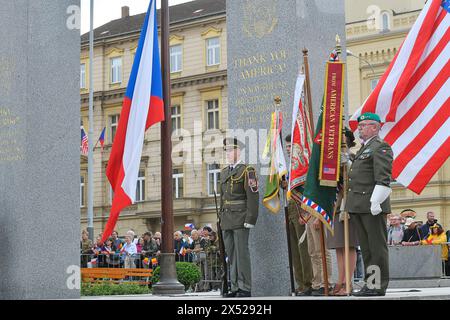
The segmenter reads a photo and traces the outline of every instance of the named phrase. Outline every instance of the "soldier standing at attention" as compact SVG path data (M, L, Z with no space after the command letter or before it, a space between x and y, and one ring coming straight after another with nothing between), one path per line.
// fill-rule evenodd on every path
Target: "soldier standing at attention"
M381 128L381 121L378 115L371 113L365 113L358 118L358 128L360 137L363 143L361 148L356 155L349 172L347 209L355 223L362 252L365 269L365 286L358 292L352 294L356 296L385 296L389 281L389 271L386 222L387 214L391 213L390 198L391 190L390 186L393 160L393 152L390 146L378 136Z
M231 291L226 297L251 297L251 268L250 255L248 246L249 234L250 229L254 227L256 223L258 214L259 202L258 184L255 169L252 167L244 164L240 158L241 145L236 138L228 138L224 140L224 148L229 165L222 170L220 178L221 192L220 206L221 226L226 253L230 265Z

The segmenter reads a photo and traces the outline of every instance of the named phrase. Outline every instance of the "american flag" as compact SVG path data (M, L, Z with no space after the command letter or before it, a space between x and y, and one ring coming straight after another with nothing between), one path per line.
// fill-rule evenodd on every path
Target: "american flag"
M351 128L355 131L357 126L357 117L366 112L372 112L379 115L384 125L379 136L392 146L394 153L393 178L414 192L420 194L432 177L450 156L450 0L429 0L410 31L400 49L375 89L360 109L355 112L350 121Z
M81 144L80 148L81 154L87 156L88 154L88 138L83 127L81 127Z

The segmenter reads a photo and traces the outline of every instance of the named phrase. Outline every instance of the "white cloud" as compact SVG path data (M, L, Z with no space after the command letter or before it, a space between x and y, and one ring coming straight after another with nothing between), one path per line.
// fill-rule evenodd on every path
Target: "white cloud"
M94 29L109 22L110 21L121 18L121 6L130 6L130 15L134 15L146 12L147 11L150 0L94 0ZM89 31L90 17L90 0L81 0L81 35ZM169 6L191 1L193 0L169 0ZM158 0L157 3L158 9L160 6L160 1Z

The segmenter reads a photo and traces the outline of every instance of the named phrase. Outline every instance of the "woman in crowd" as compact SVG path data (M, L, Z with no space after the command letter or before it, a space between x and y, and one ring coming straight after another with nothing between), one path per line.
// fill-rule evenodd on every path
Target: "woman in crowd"
M445 274L449 275L448 264L448 255L449 249L447 243L447 237L441 225L437 223L430 227L430 234L427 239L421 241L423 242L420 242L424 245L442 245L442 254L443 266Z

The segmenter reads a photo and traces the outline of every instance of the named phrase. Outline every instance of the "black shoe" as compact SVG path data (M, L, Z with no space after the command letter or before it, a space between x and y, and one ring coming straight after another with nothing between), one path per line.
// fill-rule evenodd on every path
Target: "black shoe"
M381 296L385 296L385 292L380 290L370 289L369 289L366 287L365 286L366 290L364 290L364 286L363 289L361 291L352 293L353 296L360 297L372 297Z
M302 292L298 292L297 291L296 296L311 296L312 294L313 289L310 286L309 288Z
M318 289L312 289L311 294L311 296L324 296L325 294L325 292L324 287L322 287Z
M251 292L239 289L237 293L236 297L251 297Z
M233 298L237 296L238 291L232 291L230 292L229 292L223 295L224 298Z

